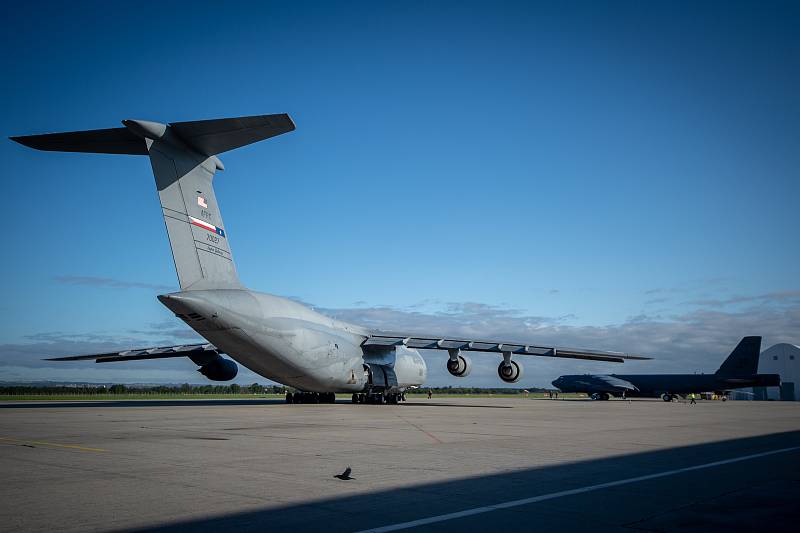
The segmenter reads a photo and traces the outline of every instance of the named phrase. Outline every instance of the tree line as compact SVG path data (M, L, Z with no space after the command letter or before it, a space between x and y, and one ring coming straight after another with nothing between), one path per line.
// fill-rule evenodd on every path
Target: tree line
M186 383L179 385L165 385L133 386L121 384L105 385L95 385L91 384L70 386L58 385L49 386L41 385L26 385L0 386L0 395L72 395L159 394L173 395L186 394L202 395L247 394L284 394L288 392L295 392L293 388L280 385L263 385L256 383L249 385L230 384L224 385L214 384L194 385ZM447 387L425 387L408 390L406 394L427 394L429 390L434 394L475 394L521 394L527 391L533 393L546 391L548 389L536 388L527 389L507 388Z
M194 385L186 383L178 385L131 386L122 384L104 385L45 386L33 385L0 386L0 395L72 395L149 394L284 394L289 388L278 385L263 385L256 383L249 385L228 384L224 385Z

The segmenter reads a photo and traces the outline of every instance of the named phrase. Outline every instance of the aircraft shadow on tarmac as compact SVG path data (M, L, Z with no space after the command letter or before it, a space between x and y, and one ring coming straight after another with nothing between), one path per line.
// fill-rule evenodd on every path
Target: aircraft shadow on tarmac
M400 404L403 408L430 407L437 406L435 407L455 408L459 407L474 408L509 409L513 409L515 406L503 405L480 405L472 404L466 405L445 403L427 402L417 402L411 401L411 402Z
M800 453L794 450L693 471L555 498L546 501L468 515L431 524L424 530L449 531L492 531L496 529L530 531L626 531L635 530L678 531L755 531L766 527L770 532L795 531L800 515L796 502L800 494ZM155 531L160 533L210 531L354 531L400 523L542 495L705 464L800 445L800 430L606 458L373 492L294 505L178 522L129 531ZM341 465L331 465L331 471L320 475L320 483L359 483L359 464L353 464L353 481L339 481L330 476ZM257 493L280 496L281 486L276 484L258 488L250 486Z
M255 406L278 405L286 405L286 401L282 399L219 399L197 400L167 399L163 400L97 400L75 401L31 401L31 403L14 402L0 403L0 409L74 408L83 408L87 407L96 408L133 407L183 407L244 405ZM424 406L482 408L505 409L513 409L513 406L495 405L465 405L442 403L424 403L412 402L404 403L399 406L383 406L387 408L408 408ZM294 409L302 409L313 404L291 406ZM351 402L338 399L337 404L350 404ZM365 406L358 406L359 409Z
M94 408L117 407L178 407L182 406L191 407L203 406L260 405L286 405L285 399L220 399L194 400L166 399L164 400L104 400L72 401L39 401L28 403L9 402L0 404L0 409L8 409L67 408L82 408L89 407Z

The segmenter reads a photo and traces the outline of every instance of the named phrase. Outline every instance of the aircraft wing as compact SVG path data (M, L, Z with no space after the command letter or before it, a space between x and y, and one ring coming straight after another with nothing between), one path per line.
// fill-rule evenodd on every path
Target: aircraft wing
M215 355L223 353L211 344L207 343L149 348L135 349L117 352L50 358L44 359L50 361L68 361L93 360L97 363L126 361L180 357L201 358Z
M506 353L544 357L553 357L622 363L626 360L646 360L652 358L619 352L566 348L528 344L431 336L423 336L387 333L372 333L361 345L365 347L387 347L403 345L409 348L437 350L453 350L483 352L491 352L501 354Z
M596 375L595 378L602 382L606 383L612 388L618 391L638 391L639 389L629 381L610 375Z

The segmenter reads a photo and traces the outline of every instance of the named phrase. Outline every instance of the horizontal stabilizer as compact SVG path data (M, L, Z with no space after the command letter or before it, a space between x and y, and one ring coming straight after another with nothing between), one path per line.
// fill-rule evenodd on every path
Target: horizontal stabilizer
M170 128L188 145L201 154L209 156L218 154L295 130L295 126L288 114L274 114L270 115L170 123Z
M145 138L149 138L154 140L163 138L166 143L177 137L175 144L184 145L203 156L211 156L292 131L296 127L287 113L255 116L170 123L168 127L160 123L134 120L122 121L127 127L82 131L11 137L11 139L25 146L39 150L52 151L144 155L149 153Z
M148 151L144 139L131 132L127 127L117 128L92 130L84 131L11 137L12 140L31 148L47 151L141 155L147 155Z

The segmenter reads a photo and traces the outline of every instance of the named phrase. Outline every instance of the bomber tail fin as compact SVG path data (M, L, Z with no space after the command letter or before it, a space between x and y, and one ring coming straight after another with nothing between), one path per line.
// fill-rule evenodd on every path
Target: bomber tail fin
M288 114L278 114L163 124L137 120L123 120L124 128L118 128L15 137L11 140L38 150L140 155L149 155L160 199L181 290L236 287L240 285L212 184L214 173L225 168L215 155L294 130L295 126Z
M726 377L751 376L757 374L760 351L760 347L762 338L759 336L749 336L743 338L722 364L715 374Z

